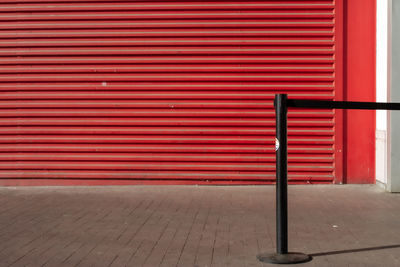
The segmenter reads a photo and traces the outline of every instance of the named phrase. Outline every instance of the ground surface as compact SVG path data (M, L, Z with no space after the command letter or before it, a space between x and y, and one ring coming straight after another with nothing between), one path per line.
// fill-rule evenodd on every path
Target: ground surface
M0 188L0 266L202 266L274 266L258 262L256 258L257 253L275 251L275 229L274 186L236 186L232 187L212 186L127 186L122 187L34 187ZM314 258L312 262L296 266L400 266L400 194L389 194L374 186L289 186L289 225L290 231L289 244L290 250L312 254Z

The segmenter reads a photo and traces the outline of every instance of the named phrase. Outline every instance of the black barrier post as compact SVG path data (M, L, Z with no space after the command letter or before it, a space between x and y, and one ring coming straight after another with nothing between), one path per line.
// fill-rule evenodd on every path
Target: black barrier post
M282 254L288 253L288 227L287 194L287 108L286 104L287 100L287 95L281 95L276 96L275 100L276 120L276 138L275 142L276 158L276 228L276 232L277 253Z
M265 253L257 255L258 259L263 262L279 264L289 264L300 263L310 261L313 257L302 253L288 252L288 224L287 177L287 103L288 99L286 94L279 94L275 96L274 104L276 115L276 137L275 141L276 159L276 236L277 244L276 253Z
M400 103L366 102L342 101L307 100L288 99L286 94L276 94L274 103L276 115L276 138L275 142L276 154L276 225L277 253L266 253L257 255L258 260L265 262L279 264L290 264L306 262L312 260L311 256L302 253L288 252L288 221L287 198L287 111L288 107L303 108L332 109L342 109L395 110L400 110Z

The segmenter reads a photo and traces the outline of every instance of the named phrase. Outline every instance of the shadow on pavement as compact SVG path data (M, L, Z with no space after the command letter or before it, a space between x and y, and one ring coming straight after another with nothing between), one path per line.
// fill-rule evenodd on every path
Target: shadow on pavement
M400 244L396 244L398 245L392 245L382 246L363 248L358 249L340 250L336 251L324 252L311 254L309 255L313 257L324 256L340 254L351 253L368 251L377 250L389 249L394 248L400 248Z

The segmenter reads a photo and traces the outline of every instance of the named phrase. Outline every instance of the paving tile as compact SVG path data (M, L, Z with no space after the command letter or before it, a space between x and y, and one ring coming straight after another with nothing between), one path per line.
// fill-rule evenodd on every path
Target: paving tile
M275 188L271 186L111 186L107 187L0 187L0 266L100 266L166 266L198 266L239 266L272 266L256 260L257 253L275 251ZM329 267L344 266L400 266L400 194L387 194L375 185L316 186L289 186L289 250L313 254L313 260L300 266L325 266Z

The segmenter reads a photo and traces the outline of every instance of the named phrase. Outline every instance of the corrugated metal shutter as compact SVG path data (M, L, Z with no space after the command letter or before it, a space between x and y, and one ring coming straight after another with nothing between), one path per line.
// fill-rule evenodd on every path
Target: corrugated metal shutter
M335 4L333 0L305 1L128 1L28 0L6 1L0 3L0 91L0 178L4 181L38 181L43 184L51 184L56 179L67 181L100 180L106 184L118 181L143 181L197 183L261 183L274 181L274 112L271 104L275 93L286 92L291 97L304 98L333 99L335 94L334 62ZM334 112L291 111L289 115L289 180L302 182L332 182L334 161Z

